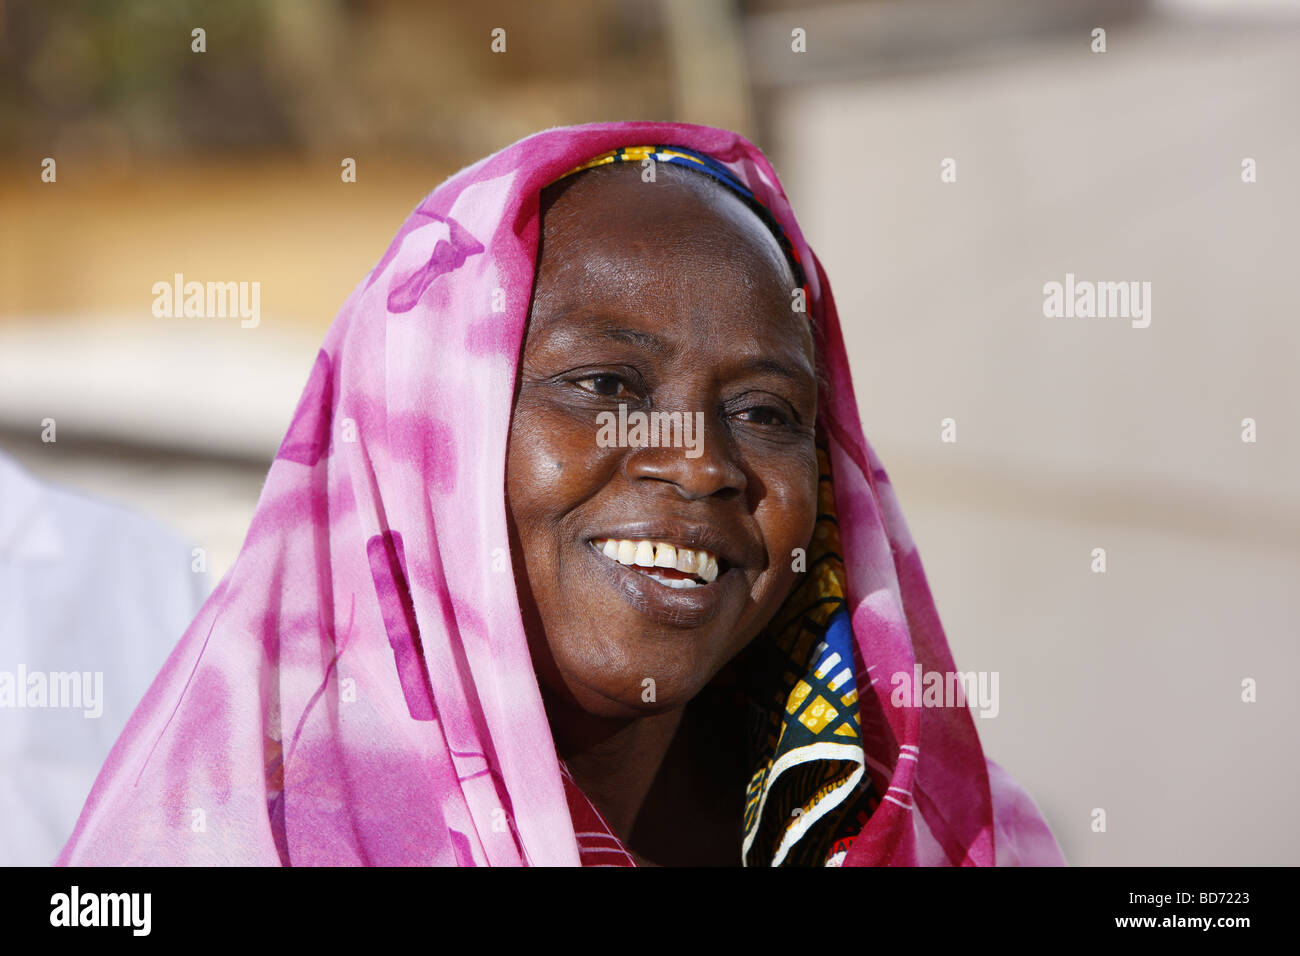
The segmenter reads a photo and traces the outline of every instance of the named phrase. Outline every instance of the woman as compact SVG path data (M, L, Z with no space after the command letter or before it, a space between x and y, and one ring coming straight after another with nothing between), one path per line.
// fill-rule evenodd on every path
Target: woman
M271 471L241 555L190 628L114 750L59 861L64 864L871 865L1061 863L1059 849L1030 799L983 754L967 708L893 707L889 674L955 670L919 562L886 475L863 437L827 278L803 240L770 164L735 133L683 124L615 123L546 130L461 171L423 201L335 321Z

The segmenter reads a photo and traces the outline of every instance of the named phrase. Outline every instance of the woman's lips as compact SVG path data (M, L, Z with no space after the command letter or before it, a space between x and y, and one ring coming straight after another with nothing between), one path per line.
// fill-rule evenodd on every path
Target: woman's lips
M731 578L715 553L699 548L688 548L671 541L660 539L595 538L589 541L588 554L624 598L640 613L656 623L676 627L699 627L714 617L733 588Z

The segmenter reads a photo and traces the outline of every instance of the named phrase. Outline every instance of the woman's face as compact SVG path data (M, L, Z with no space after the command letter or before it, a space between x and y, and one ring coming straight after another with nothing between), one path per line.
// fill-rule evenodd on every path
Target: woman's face
M509 441L507 491L520 593L539 676L546 689L595 716L622 718L680 707L695 696L769 621L794 584L793 551L807 547L814 525L818 478L814 434L817 398L812 337L805 314L792 310L793 275L774 237L740 199L700 174L661 166L656 182L642 182L639 166L604 167L569 180L543 218L540 253ZM659 441L638 435L634 425L643 417ZM619 434L620 405L626 406L626 433Z

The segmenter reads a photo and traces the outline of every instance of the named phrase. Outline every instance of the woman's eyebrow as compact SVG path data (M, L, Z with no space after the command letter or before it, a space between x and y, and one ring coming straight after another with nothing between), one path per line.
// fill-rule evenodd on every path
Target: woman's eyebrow
M601 337L615 341L636 346L658 354L665 354L671 351L669 344L658 335L641 330L592 324L581 326L568 325L554 328L546 337L548 344L571 345L581 343L595 337Z
M815 380L814 372L810 367L801 364L796 366L784 363L768 357L757 357L739 365L737 370L743 373L763 373L776 375L801 384Z
M665 355L673 352L673 347L662 337L644 330L601 325L597 322L589 325L577 326L569 325L556 327L546 335L547 346L564 348L573 346L597 337L635 346L656 354ZM733 368L737 374L768 374L777 376L798 384L804 384L817 379L811 366L804 361L787 362L765 355L740 360Z
M664 353L669 351L669 347L658 335L640 330L620 328L598 328L598 332L608 338L618 341L639 346L658 353Z

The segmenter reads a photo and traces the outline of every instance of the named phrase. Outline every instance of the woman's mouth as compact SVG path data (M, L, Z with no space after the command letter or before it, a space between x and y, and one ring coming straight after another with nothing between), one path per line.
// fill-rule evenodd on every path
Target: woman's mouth
M597 538L590 542L594 549L611 561L631 567L665 587L676 589L690 589L704 587L716 580L719 573L719 561L716 555L707 550L687 548L663 540Z
M637 528L629 525L587 540L594 578L604 579L646 622L677 631L704 627L726 609L738 615L745 604L748 587L734 555L720 551L727 546L721 532L707 526L660 522L658 527ZM611 532L631 537L606 537ZM708 541L716 551L700 546Z

